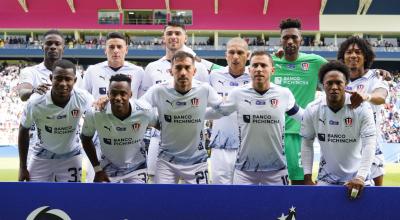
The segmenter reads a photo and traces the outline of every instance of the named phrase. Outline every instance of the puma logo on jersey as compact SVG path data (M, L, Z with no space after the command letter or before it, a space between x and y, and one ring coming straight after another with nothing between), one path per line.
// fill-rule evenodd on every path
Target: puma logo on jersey
M104 128L110 131L111 131L111 125L110 127L104 126Z
M173 106L173 103L171 101L167 100L165 101L168 103L172 106Z
M103 78L101 79L106 80L104 76L99 76L99 78Z
M319 121L323 123L325 126L325 120L323 120L319 118Z
M250 105L251 105L251 101L250 101L246 99L243 101L247 103Z
M219 83L223 85L224 85L224 82L219 80L218 81Z

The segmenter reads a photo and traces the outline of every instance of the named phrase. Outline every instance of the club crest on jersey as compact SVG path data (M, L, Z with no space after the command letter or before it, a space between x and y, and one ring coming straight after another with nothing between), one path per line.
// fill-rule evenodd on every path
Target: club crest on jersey
M192 108L193 107L198 107L199 105L199 99L198 98L195 98L191 99Z
M353 119L349 117L348 117L344 119L345 125L348 127L352 126L353 122Z
M309 64L310 63L305 62L301 63L301 67L303 71L308 71L309 69Z
M140 123L134 123L133 125L132 123L132 128L134 132L136 132L140 129L141 125Z
M357 86L357 90L359 91L363 91L364 87L365 86L361 84Z
M79 109L75 109L71 111L71 113L72 117L76 118L79 117L80 110Z
M276 108L277 107L279 103L278 99L271 99L270 102L272 108Z

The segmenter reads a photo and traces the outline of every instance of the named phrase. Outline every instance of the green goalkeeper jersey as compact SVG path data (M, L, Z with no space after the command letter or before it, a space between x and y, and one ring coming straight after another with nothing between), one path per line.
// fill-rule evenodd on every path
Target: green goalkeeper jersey
M315 92L318 84L318 72L320 67L328 61L319 55L313 54L299 53L299 56L296 61L292 62L286 60L284 57L280 58L273 56L274 65L275 69L275 73L271 77L271 82L281 86L289 88L293 94L296 100L297 104L304 109L307 105L309 103L314 100L315 96ZM285 133L292 133L299 134L300 128L300 123L289 117L286 117Z

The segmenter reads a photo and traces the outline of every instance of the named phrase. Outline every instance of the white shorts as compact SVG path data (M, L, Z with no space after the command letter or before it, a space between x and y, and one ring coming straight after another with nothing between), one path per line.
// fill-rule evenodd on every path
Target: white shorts
M384 158L383 154L378 154L380 155L375 155L372 166L371 167L371 175L370 175L372 179L383 175L385 174L384 167Z
M155 175L156 170L156 166L157 160L160 144L160 136L155 134L151 137L149 146L148 150L147 161L147 173L150 175Z
M95 173L92 165L85 152L84 161L84 162L86 170L86 179L85 177L87 183L92 183L94 179ZM93 138L93 141L96 151L97 158L100 160L101 156L102 152L101 154L100 142L99 137L96 132Z
M109 178L112 183L138 183L142 184L147 183L147 176L146 169L140 169L127 174L122 176L110 177Z
M181 178L184 183L191 184L208 184L208 175L207 162L203 162L198 164L190 165L180 165L171 163L166 161L162 159L157 159L157 168L155 173L154 182L157 184L177 184Z
M232 184L233 182L233 176L235 167L235 163L237 155L237 149L221 149L213 148L211 152L210 163L211 163L210 168L211 183L214 184Z
M252 171L241 171L235 168L234 173L233 184L238 185L288 185L289 183L288 177L288 173L287 169L276 171L260 171L256 172Z
M337 185L339 184L336 184L334 184L322 181L317 181L317 185L320 186L339 186ZM368 180L364 182L365 186L373 186L374 184L372 180ZM339 185L343 185L345 184L340 184Z
M62 159L46 159L40 158L35 155L31 155L31 162L28 166L28 170L30 174L30 181L35 182L81 182L82 172L82 154L79 154L70 158Z

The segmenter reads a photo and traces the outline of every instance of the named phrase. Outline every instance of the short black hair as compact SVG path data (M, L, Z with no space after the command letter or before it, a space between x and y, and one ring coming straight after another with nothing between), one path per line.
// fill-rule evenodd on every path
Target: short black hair
M349 82L350 76L350 71L348 67L344 64L341 62L334 60L335 61L330 61L327 63L321 66L321 67L319 70L318 77L319 75L319 81L322 85L323 84L323 80L326 74L331 71L335 70L342 73L345 77L346 81L346 83Z
M350 46L354 44L358 46L361 50L364 56L364 68L368 70L371 66L376 56L373 50L371 45L367 40L363 39L358 36L352 36L342 42L339 48L337 55L337 59L343 62L344 62L344 58L346 51L349 47Z
M110 40L108 39L112 39L116 38L121 39L125 41L125 43L127 43L127 39L126 38L122 33L118 32L112 32L108 33L106 37L106 41Z
M300 30L301 30L301 21L297 19L288 18L283 20L282 20L279 26L281 31L285 29L292 28L296 28Z
M182 24L177 22L169 22L164 26L164 30L165 32L166 28L171 26L174 27L178 27L182 28L186 33L186 31L185 25Z
M64 59L60 59L62 60L57 60L53 65L53 69L52 69L53 71L58 67L65 69L73 69L74 74L76 75L76 67L71 61Z
M256 51L252 52L249 60L251 61L251 59L255 56L267 56L270 60L272 65L274 64L273 60L271 56L268 52L259 50L260 51Z
M110 83L110 85L113 81L117 82L121 82L125 81L126 82L130 85L129 86L131 85L131 81L132 81L130 77L124 74L117 74L112 76L111 76L109 81Z
M175 53L171 60L171 65L173 65L176 60L181 60L186 58L190 58L192 60L193 66L195 62L195 59L193 55L189 53L183 51L179 51Z
M61 37L64 43L64 37L63 32L62 34L59 30L53 29L51 29L44 33L43 38L45 38L49 35L57 35Z

